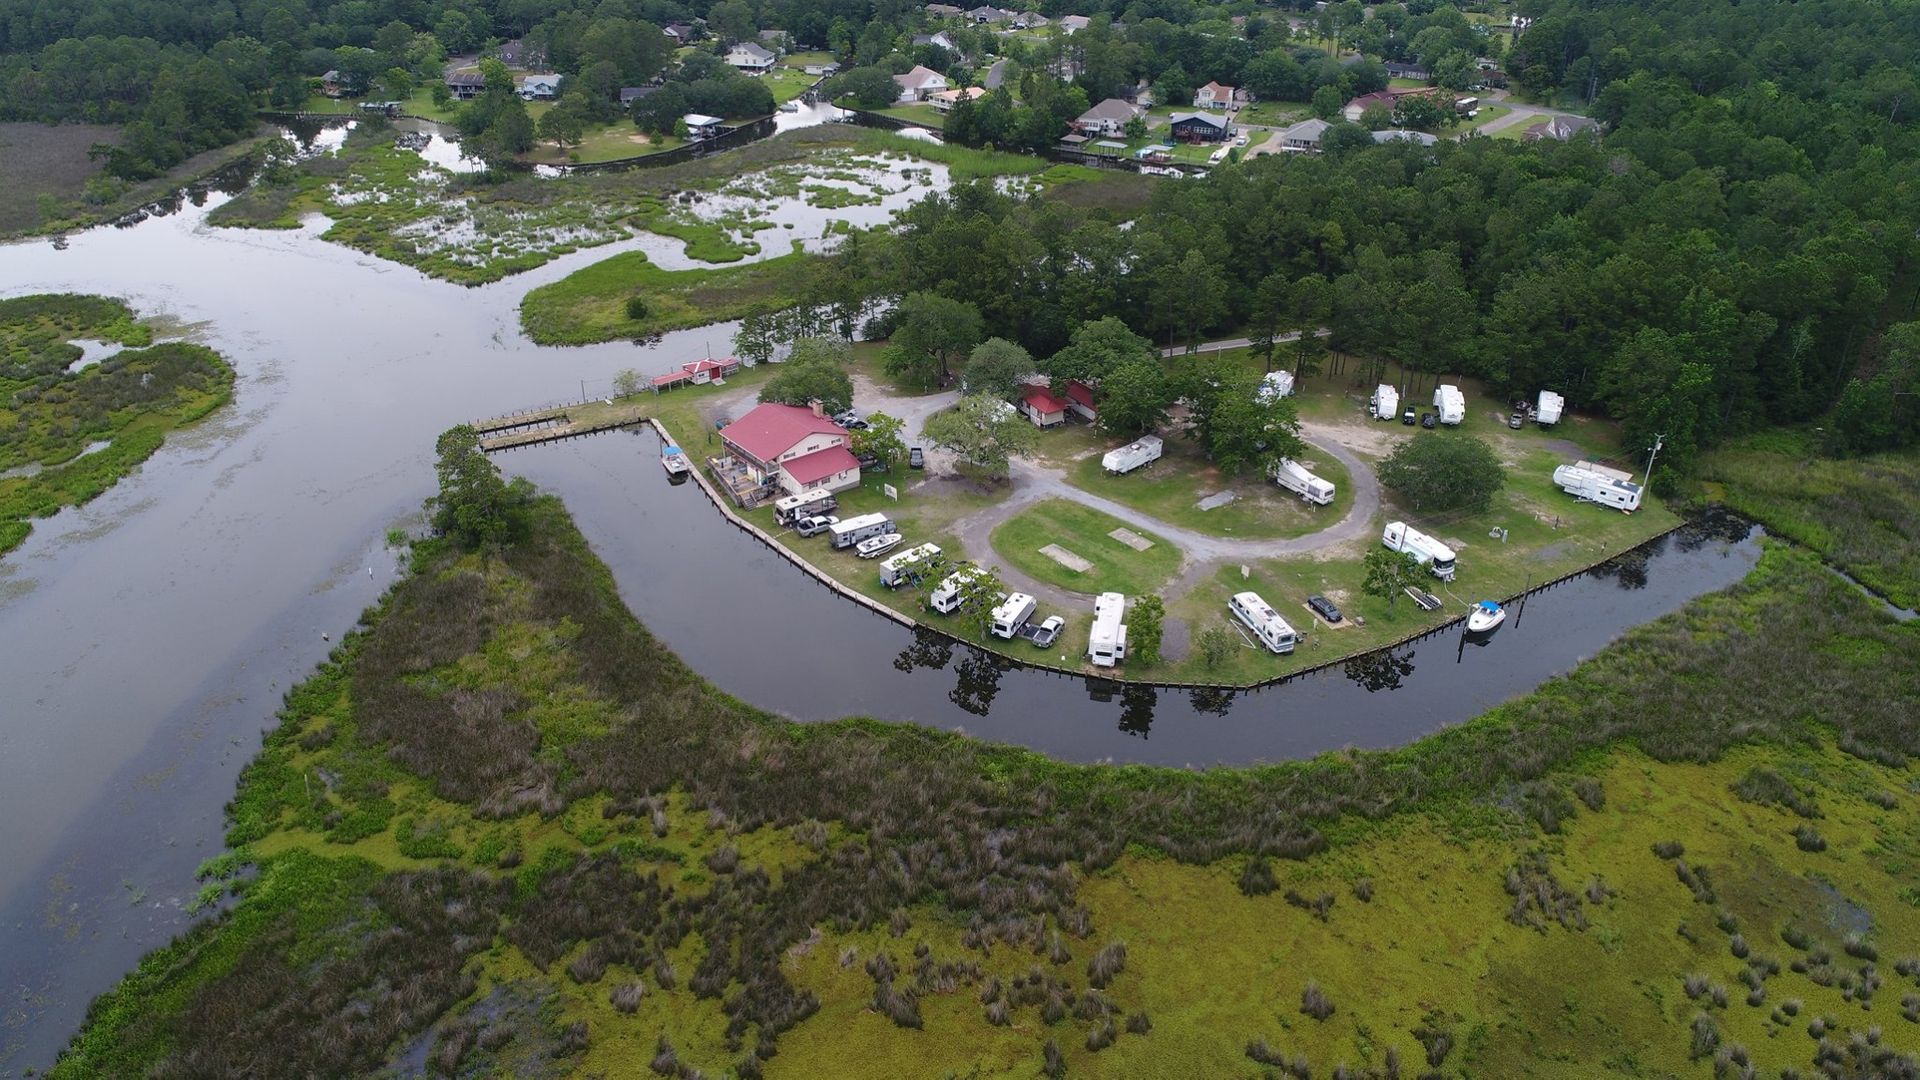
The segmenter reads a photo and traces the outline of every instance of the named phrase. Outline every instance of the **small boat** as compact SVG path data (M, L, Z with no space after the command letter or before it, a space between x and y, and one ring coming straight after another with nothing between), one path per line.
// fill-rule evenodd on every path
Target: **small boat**
M678 483L683 482L691 475L691 463L684 453L675 445L670 443L663 446L661 462L671 482Z
M902 533L887 533L860 542L856 547L856 554L863 559L875 558L903 542Z
M1506 618L1506 610L1499 604L1492 601L1481 601L1474 605L1467 619L1466 628L1469 633L1478 634L1489 634L1498 628Z

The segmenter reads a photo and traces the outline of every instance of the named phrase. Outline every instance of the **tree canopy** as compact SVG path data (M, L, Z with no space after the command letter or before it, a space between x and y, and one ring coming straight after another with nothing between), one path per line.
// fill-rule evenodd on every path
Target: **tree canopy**
M1487 509L1505 481L1505 470L1491 446L1477 437L1452 433L1422 433L1399 445L1378 470L1380 482L1413 509L1424 512Z

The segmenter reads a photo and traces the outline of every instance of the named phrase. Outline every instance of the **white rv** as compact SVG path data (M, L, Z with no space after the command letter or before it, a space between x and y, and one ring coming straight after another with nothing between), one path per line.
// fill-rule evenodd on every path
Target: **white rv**
M842 549L851 547L867 539L895 531L894 525L884 513L871 513L850 518L834 525L829 529L832 549Z
M1465 418L1465 398L1458 387L1451 384L1442 384L1436 388L1433 400L1434 407L1438 410L1440 423L1448 425L1459 425Z
M888 588L894 588L918 580L939 564L941 550L936 544L926 543L889 557L881 562L879 576L881 583Z
M1101 667L1112 667L1126 656L1127 628L1123 621L1125 602L1124 595L1115 591L1099 594L1094 603L1095 617L1091 631L1088 654L1092 664Z
M1159 436L1147 435L1126 446L1106 453L1102 459L1102 465L1107 472L1115 474L1125 474L1161 458L1164 444Z
M778 499L774 504L775 522L781 526L790 526L803 518L831 512L837 508L837 500L832 492L823 488L816 488Z
M1243 624L1274 654L1287 654L1293 651L1298 639L1298 633L1258 594L1249 591L1235 594L1228 603L1231 613Z
M1015 591L1007 597L993 610L990 630L993 635L1005 639L1011 639L1032 616L1037 605L1033 596Z
M1630 512L1639 508L1644 490L1641 485L1633 482L1631 474L1587 461L1581 461L1571 465L1563 465L1556 468L1553 474L1553 481L1565 491L1581 499Z
M1388 549L1410 553L1435 576L1443 580L1452 580L1456 571L1456 556L1451 548L1435 539L1410 527L1403 522L1397 521L1388 523L1383 532L1382 544Z
M978 568L971 566L964 566L942 580L929 597L929 605L937 612L943 614L951 614L961 606L963 599L963 584L979 573Z
M1280 458L1270 470L1270 476L1277 485L1300 496L1304 501L1317 505L1329 505L1335 498L1335 485L1319 477L1289 458Z
M1379 384L1371 397L1370 414L1377 419L1392 421L1399 417L1399 395L1395 388L1386 384Z
M1548 428L1560 422L1564 409L1564 398L1558 393L1548 390L1543 390L1539 393L1536 411L1536 419L1541 428Z
M1262 404L1267 404L1290 396L1294 390L1294 376L1289 371L1274 371L1266 374L1256 392L1256 400Z

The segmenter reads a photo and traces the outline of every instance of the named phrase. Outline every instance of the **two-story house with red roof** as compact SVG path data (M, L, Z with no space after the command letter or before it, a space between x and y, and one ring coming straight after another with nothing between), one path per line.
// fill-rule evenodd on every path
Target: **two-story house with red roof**
M837 492L860 484L860 467L850 448L851 437L847 430L824 415L822 409L764 402L720 430L722 443L747 476L761 484L773 484L792 495L815 487Z

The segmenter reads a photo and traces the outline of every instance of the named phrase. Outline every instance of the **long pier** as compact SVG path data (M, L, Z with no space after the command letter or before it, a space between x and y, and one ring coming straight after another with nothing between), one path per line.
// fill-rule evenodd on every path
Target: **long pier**
M479 442L480 450L490 452L534 445L629 427L645 422L644 409L640 404L620 401L590 400L583 402L524 411L472 422L471 426L482 436Z

